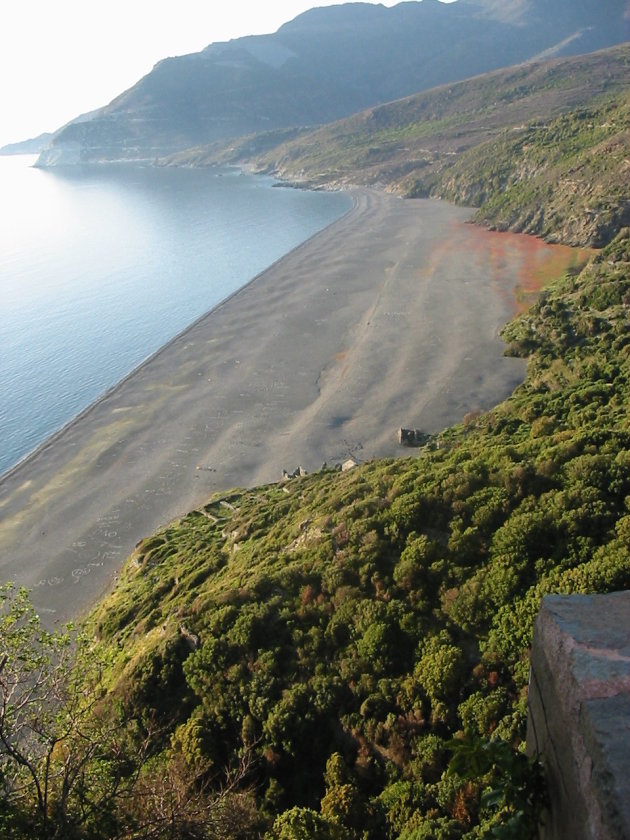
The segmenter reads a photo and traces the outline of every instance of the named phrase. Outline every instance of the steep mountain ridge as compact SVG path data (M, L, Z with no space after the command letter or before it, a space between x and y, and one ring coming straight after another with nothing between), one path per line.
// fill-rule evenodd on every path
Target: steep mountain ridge
M630 35L626 0L584 1L576 5L557 0L550 10L538 0L518 0L499 6L485 0L462 0L448 5L435 0L400 3L392 8L359 3L313 9L281 27L275 34L248 37L211 45L199 53L164 60L134 86L97 111L60 129L40 161L42 166L86 160L147 159L203 143L272 129L327 123L367 107L438 85L523 61L544 51L575 53L622 41Z

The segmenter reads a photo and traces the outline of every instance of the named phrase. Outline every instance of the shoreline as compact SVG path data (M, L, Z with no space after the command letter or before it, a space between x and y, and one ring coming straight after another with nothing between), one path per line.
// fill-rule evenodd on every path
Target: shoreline
M524 376L524 362L505 358L498 331L514 312L516 289L534 260L544 260L554 248L520 235L487 233L467 223L472 211L433 200L407 200L363 188L352 192L353 205L344 215L267 268L176 336L0 478L0 576L32 589L35 606L49 624L80 616L115 582L117 573L140 539L205 502L215 492L278 481L283 468L317 470L320 464L413 454L397 445L396 430L401 426L435 432L462 419L467 412L488 409L509 394Z
M244 292L262 276L272 269L290 254L311 243L317 236L344 219L356 209L356 190L345 190L352 199L352 204L347 211L298 245L287 254L283 255L201 315L144 359L124 376L101 394L29 452L22 456L17 462L0 473L0 491L5 481L52 445L74 425L89 416L91 412L150 364L161 354L168 351L170 347L180 340L185 338L186 334L194 329L239 295Z

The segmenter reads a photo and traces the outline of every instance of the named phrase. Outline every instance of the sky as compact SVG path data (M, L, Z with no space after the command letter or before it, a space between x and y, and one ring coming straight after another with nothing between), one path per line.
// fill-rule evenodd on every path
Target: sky
M104 105L147 73L161 58L198 51L211 43L247 35L274 32L284 23L313 6L336 5L334 0L171 0L108 0L4 0L0 19L0 146L55 130L78 115ZM398 0L383 0L383 5L393 6Z

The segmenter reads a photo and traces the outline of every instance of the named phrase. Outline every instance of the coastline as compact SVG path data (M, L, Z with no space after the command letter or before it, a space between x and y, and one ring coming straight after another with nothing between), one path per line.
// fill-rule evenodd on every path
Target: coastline
M488 408L509 394L523 377L523 362L504 358L498 331L515 310L515 294L525 262L518 243L528 238L510 234L481 235L469 222L471 211L431 200L406 200L365 189L353 191L353 207L344 215L272 265L180 333L0 478L0 575L33 589L34 605L49 623L77 617L111 586L121 565L139 540L204 502L214 492L279 480L283 468L314 470L351 456L358 461L410 453L397 447L396 430L402 425L434 432L461 419L467 412ZM541 258L553 247L538 243Z
M239 295L244 292L263 275L271 270L288 255L284 254L240 287L199 316L156 350L151 353L117 382L106 390L34 448L21 457L17 462L0 473L0 493L4 482L9 480L13 474L25 466L52 445L77 423L84 419L104 401L150 364L161 354L168 351L171 346L185 338L186 334L202 323ZM302 247L307 245L321 233L341 221L355 210L357 201L354 197L352 204L346 212L294 248L290 253L297 251ZM348 194L353 195L353 191L347 190ZM0 569L2 559L0 556ZM0 512L2 507L0 501Z

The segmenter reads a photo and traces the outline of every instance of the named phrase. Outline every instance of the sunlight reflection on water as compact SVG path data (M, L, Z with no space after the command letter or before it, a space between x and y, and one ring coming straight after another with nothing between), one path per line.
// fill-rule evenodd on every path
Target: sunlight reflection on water
M47 170L31 169L35 157L0 158L1 219L0 236L0 472L18 460L186 326L285 253L345 212L351 204L347 195L272 188L273 180L228 171L142 168L127 165Z

